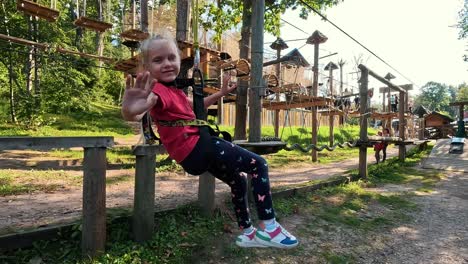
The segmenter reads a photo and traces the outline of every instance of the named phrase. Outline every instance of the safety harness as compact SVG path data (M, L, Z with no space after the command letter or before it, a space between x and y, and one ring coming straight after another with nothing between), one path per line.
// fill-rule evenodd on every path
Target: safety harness
M210 124L210 123L206 121L206 112L204 106L204 96L203 92L204 82L202 73L197 67L193 72L193 77L188 79L183 79L177 78L175 82L175 87L179 89L184 89L189 86L192 86L193 90L193 106L195 115L197 119L189 120L173 120L169 121L165 120L155 120L159 125L169 127L196 126L201 130L206 129L209 134L213 136L220 137L230 142L232 141L232 137L227 131L221 131L216 124ZM151 117L147 112L142 119L142 128L145 141L145 144L153 145L157 142L161 143L160 139L155 134L151 126ZM215 128L211 127L214 125Z

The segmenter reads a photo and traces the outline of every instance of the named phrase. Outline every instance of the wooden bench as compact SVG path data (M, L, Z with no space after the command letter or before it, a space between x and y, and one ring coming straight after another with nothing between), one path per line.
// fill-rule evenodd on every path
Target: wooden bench
M0 137L0 151L5 150L45 150L65 148L81 147L84 149L83 172L83 205L82 212L83 216L82 231L82 255L93 257L104 252L106 239L106 170L107 166L106 155L107 148L114 145L113 137Z

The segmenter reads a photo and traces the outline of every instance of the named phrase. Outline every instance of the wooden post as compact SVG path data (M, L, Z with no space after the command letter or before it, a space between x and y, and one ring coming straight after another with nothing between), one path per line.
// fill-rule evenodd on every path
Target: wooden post
M383 98L382 99L382 112L385 112L385 98L386 92L384 89L384 92L382 94Z
M313 82L312 95L314 98L317 97L318 91L318 73L319 47L319 43L315 43L314 46L314 60L313 73L314 71ZM312 106L312 142L310 142L314 145L318 145L317 144L318 133L317 106ZM312 160L313 162L317 162L318 154L316 150L312 149L311 156L312 156Z
M388 98L388 112L392 112L391 105L391 90L389 87Z
M404 111L405 113L405 101L406 99L405 94L407 94L403 91L399 91L399 97L400 99L398 107L399 113L399 137L403 140L401 141L405 141L405 133L406 121ZM400 144L399 147L399 158L400 162L405 160L406 152L406 148L405 144Z
M106 233L106 178L106 147L85 147L84 150L83 173L83 212L82 235L82 255L85 257L89 257L93 258L101 254L105 251Z
M141 11L140 9L141 22L140 20L141 25L140 26L142 31L144 32L148 32L148 0L141 0L140 5Z
M250 109L249 110L249 135L248 142L261 142L261 92L264 88L263 77L262 79L263 63L263 54L264 32L264 14L265 0L258 0L253 2L252 15L253 18L258 18L252 20L252 30L251 53L251 84L249 96Z
M360 141L367 143L359 145L359 175L361 179L366 179L368 174L367 167L367 151L368 131L367 133L368 125L368 112L367 103L368 97L367 99L368 93L368 69L365 67L360 67L363 65L359 65L359 69L361 70L361 74L359 90L360 98L361 99L360 104Z
M275 137L279 137L279 116L280 110L275 110L274 115L274 131ZM282 84L281 71L281 62L278 62L276 65L276 76L278 77L280 84L279 82L279 86L280 88ZM277 52L277 59L279 60L281 56L281 49L278 49ZM280 97L280 93L277 92L276 95L276 101L279 102L280 100L279 95Z
M334 117L333 113L330 113L329 120L329 143L330 147L333 146L334 142ZM330 91L330 95L333 99L334 92L333 94L333 68L330 64L329 73L329 81Z
M247 101L248 81L240 80L236 89L235 116L235 123L234 140L246 140L247 121ZM241 31L241 39L239 42L239 57L243 59L248 59L249 55L250 47L251 32L252 14L251 9L252 5L252 1L248 0L243 0L242 26Z
M188 30L188 21L189 15L190 1L188 0L177 0L177 6L176 27L176 40L181 41L185 41L187 40Z
M205 172L199 176L198 202L199 202L201 208L204 214L208 216L212 215L213 212L215 208L215 177L208 172Z
M142 243L152 238L154 227L155 189L155 179L156 157L157 150L159 146L155 145L140 145L135 148L133 152L136 157L134 199L134 205L132 223L132 228L134 240L139 243Z

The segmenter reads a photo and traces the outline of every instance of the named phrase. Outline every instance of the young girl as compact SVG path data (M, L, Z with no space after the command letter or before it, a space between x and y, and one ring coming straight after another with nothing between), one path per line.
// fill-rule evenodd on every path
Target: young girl
M149 111L158 131L161 140L170 156L191 174L198 175L207 171L231 187L231 194L235 212L242 234L237 237L236 244L241 247L266 247L291 248L298 245L297 239L276 222L271 196L267 163L263 158L236 145L219 138L210 136L205 130L195 126L186 125L182 126L172 126L167 124L177 120L194 120L195 116L192 107L192 102L181 89L176 88L175 81L180 69L180 56L176 43L170 38L159 35L143 42L141 46L141 56L144 72L137 75L134 87L131 87L131 76L127 77L126 86L122 106L122 114L125 120L139 120L145 112ZM254 198L258 213L258 217L261 221L259 230L252 226L248 207L247 194L247 174L251 174ZM228 86L229 75L225 75L220 91L205 98L204 103L205 108L212 104L235 88L235 85Z

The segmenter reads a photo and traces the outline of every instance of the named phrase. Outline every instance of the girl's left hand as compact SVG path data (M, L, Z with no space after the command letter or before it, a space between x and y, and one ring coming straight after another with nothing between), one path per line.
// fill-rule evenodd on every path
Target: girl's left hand
M231 82L231 76L229 71L223 73L223 81L221 89L221 94L222 92L223 96L228 94L237 88L237 83Z

